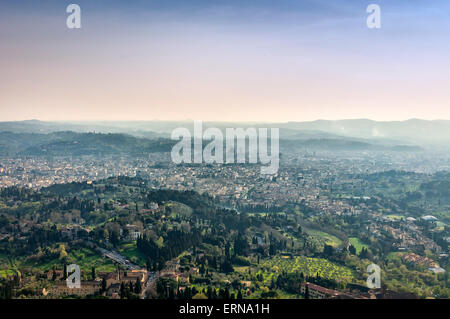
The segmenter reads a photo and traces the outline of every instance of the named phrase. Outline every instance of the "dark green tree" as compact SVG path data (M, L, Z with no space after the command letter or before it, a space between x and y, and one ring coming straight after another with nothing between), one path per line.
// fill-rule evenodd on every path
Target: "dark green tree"
M134 289L134 291L136 294L140 294L142 292L142 288L141 281L140 282L139 278L137 278L136 281Z

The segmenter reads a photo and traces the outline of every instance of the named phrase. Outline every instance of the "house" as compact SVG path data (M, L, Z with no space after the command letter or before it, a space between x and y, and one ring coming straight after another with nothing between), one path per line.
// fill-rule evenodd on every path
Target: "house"
M308 287L309 295L310 299L325 299L338 298L342 293L338 291L330 289L325 288L311 283L305 282L307 283L301 283L300 291L303 296L306 292L306 287Z
M100 291L101 287L101 281L81 281L81 288L69 288L66 282L62 282L58 283L49 289L49 291L45 294L48 296L52 296L56 297L73 295L82 296L92 295Z
M120 288L122 283L127 284L130 282L135 283L140 280L142 286L144 286L148 279L148 272L144 269L140 270L118 271L107 273L99 273L99 276L105 279L106 283L106 295L112 299L116 299L120 298Z
M47 280L54 280L52 279L58 280L62 280L64 276L64 271L62 270L50 270L46 272ZM54 278L52 277L55 276Z
M133 241L134 241L141 237L141 233L138 226L134 225L131 225L129 224L125 226L128 232L127 239Z
M61 231L62 236L67 238L71 240L73 240L77 239L77 237L78 229L74 227L70 226L64 227Z
M260 235L255 235L254 237L257 245L260 246L264 244L264 240L262 236Z
M116 299L114 298L116 295L120 297L120 288L121 284L119 283L115 283L108 286L107 285L107 289L106 296L110 297L112 299Z
M136 239L140 238L141 234L139 231L135 230L129 233L129 235L131 240L138 240Z
M146 282L148 278L148 274L147 270L143 269L139 270L135 270L127 271L123 273L123 278L122 276L121 281L130 282L128 281L136 282L138 279L141 283L145 283Z
M445 271L446 270L440 267L431 267L426 270L428 270L436 274L443 273L447 272Z
M182 273L170 271L166 271L168 272L164 272L160 273L160 277L173 279L181 284L189 284L189 274L187 273Z
M423 216L422 219L426 221L431 221L431 222L439 220L437 218L431 215L425 215L427 216Z
M120 274L117 272L113 272L109 273L98 273L98 276L106 280L106 287L108 288L116 284L119 284L120 287Z
M427 266L430 268L438 268L439 266L438 264L431 259L430 258L421 256L414 253L409 253L401 256L401 257L404 262L407 262L423 266Z

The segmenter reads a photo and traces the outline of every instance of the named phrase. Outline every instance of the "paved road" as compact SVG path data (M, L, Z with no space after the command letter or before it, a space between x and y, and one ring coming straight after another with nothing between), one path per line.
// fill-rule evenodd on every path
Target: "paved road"
M99 250L102 254L116 262L126 267L127 269L132 270L139 270L142 268L130 262L126 257L122 256L119 252L115 251L111 251L98 247Z
M142 299L146 298L146 292L152 289L156 292L156 283L160 277L162 273L169 272L174 272L178 271L179 265L179 260L180 259L176 258L166 262L165 266L163 270L159 272L149 272L148 275L148 279L146 283L145 288L143 291Z
M150 290L150 289L154 289L156 292L156 284L158 277L159 279L159 274L156 272L148 272L148 279L143 290L143 292L141 296L141 299L145 299L146 297L146 292Z
M148 279L144 287L141 297L143 300L145 297L145 292L152 288L156 291L156 283L159 278L161 273L166 271L173 272L178 271L179 265L179 260L176 258L167 262L164 268L161 272L148 272ZM124 266L130 270L138 270L143 269L140 267L132 263L125 257L118 252L114 250L107 250L96 246L99 251L105 256L118 263Z

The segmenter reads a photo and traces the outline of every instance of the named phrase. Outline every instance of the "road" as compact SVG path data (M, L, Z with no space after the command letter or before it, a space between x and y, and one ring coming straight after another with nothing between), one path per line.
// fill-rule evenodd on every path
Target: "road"
M149 272L148 275L148 279L146 283L145 288L143 291L142 299L146 298L146 294L145 292L150 290L151 289L155 291L156 291L156 282L157 282L161 275L161 274L169 272L174 272L178 271L179 265L179 261L178 257L166 262L164 269L159 272Z
M174 272L178 271L179 265L179 259L176 258L166 262L164 269L160 272L148 272L148 278L142 291L141 298L144 299L146 294L144 293L153 288L156 292L156 283L162 273L167 272ZM102 248L95 245L98 250L105 256L110 259L122 265L126 268L130 270L138 270L143 269L140 267L132 263L125 257L118 252L114 250L107 250Z
M104 248L97 247L102 254L114 261L122 265L126 268L130 270L139 270L142 268L130 262L126 257L122 256L119 252L110 250L102 249Z

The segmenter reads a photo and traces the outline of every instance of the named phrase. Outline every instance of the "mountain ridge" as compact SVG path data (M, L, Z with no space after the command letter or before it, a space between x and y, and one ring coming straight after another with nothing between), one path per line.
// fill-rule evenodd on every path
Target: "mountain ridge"
M238 123L222 122L203 122L203 129L210 127L216 127L223 130L228 127L235 128L240 127L244 128L255 127L280 128L280 139L305 139L304 136L317 135L313 138L329 136L364 139L375 141L425 146L427 145L448 147L450 143L450 120L433 120L411 119L403 121L378 121L367 119L345 119L343 120L319 120L303 122L293 121L282 123L270 123L242 122ZM29 120L27 121L0 122L0 132L7 131L18 133L50 133L60 131L72 131L82 133L92 132L129 134L136 137L153 139L158 138L169 138L172 131L179 127L185 127L193 131L193 121L138 121L134 122L124 121L60 122L45 122L37 120Z

